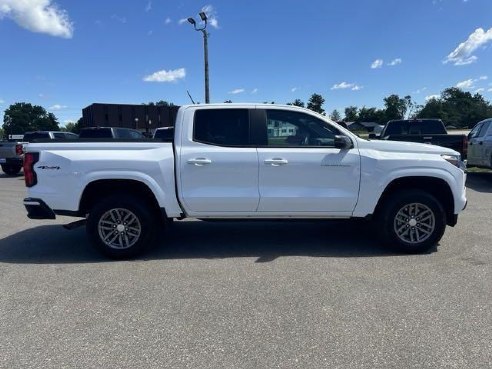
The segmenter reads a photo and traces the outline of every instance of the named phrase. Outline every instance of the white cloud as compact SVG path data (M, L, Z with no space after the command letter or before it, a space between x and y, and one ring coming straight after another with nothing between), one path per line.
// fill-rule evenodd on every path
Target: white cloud
M382 67L383 65L383 60L381 59L376 59L371 65L371 69L377 69Z
M485 91L485 88L479 88L475 90L474 93L480 93Z
M251 94L256 94L258 92L258 88L254 88L251 92Z
M180 25L181 25L187 22L187 18L183 18L179 20L178 23Z
M292 89L291 87L291 92L295 92L299 89L297 87L293 87Z
M345 89L350 89L353 91L358 91L362 89L364 87L353 83L341 82L341 83L333 85L331 88L331 90Z
M166 25L171 23L172 22L171 18L167 17L164 22Z
M74 29L66 11L60 8L50 0L0 0L0 20L4 17L8 17L14 21L20 26L32 32L43 33L58 37L68 38L72 38Z
M419 94L427 90L427 87L422 87L424 88L418 89L415 91L414 92L415 94Z
M65 105L56 104L48 108L48 110L61 110L67 108L67 106Z
M430 95L425 97L425 101L430 101L428 100L436 99L436 100L440 98L440 95L436 94L432 95Z
M218 20L216 11L212 5L205 5L202 9L202 11L206 13L208 19L207 20L208 24L213 27L217 29L219 28Z
M488 79L488 76L483 75L478 78L474 79L468 79L457 83L456 86L456 87L464 89L471 89L475 88L475 83L482 81L484 81Z
M401 58L397 58L393 60L389 63L387 64L390 66L395 66L402 63L402 59Z
M491 92L492 92L492 88L490 88L486 91Z
M443 63L451 63L457 66L470 64L474 62L478 59L475 55L472 55L479 47L484 46L489 42L492 41L492 28L486 31L482 28L477 28L468 38L465 42L459 44L457 48L447 56Z
M175 82L181 79L185 78L186 74L185 68L178 68L180 69L165 71L167 70L164 70L158 71L150 75L144 77L143 80L146 82Z
M467 79L469 80L462 81L457 83L456 86L457 88L466 89L470 89L474 87L474 83L476 81L473 79Z
M229 92L229 94L239 94L244 92L245 90L242 88L237 88L239 89L235 89Z
M0 98L0 105L4 104L5 102L6 101Z
M152 2L149 0L145 8L146 13L147 12L150 12L152 8Z
M119 15L114 14L111 16L111 20L112 19L124 24L127 22L127 18L123 16L119 16Z

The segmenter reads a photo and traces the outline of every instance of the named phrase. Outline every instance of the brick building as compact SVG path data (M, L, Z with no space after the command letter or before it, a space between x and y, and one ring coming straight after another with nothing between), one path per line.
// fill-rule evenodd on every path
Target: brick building
M148 133L159 127L173 126L179 106L148 105L144 104L139 105L121 104L113 104L95 103L88 106L82 110L82 126L87 127L103 126L131 128Z

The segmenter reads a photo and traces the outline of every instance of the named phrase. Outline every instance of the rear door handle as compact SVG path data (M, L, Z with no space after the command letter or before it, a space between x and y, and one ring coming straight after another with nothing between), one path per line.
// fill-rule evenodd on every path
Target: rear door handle
M271 158L273 159L268 159L264 160L264 163L267 165L275 166L279 166L288 164L288 160L281 158Z
M197 166L201 166L210 164L213 162L209 159L205 158L194 158L188 160L187 163L190 164Z

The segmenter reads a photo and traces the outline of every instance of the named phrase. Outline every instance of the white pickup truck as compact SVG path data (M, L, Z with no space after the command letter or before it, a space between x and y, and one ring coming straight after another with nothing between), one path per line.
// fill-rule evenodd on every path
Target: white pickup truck
M291 106L239 104L182 106L177 114L173 143L163 141L39 143L28 145L24 163L25 180L29 195L23 202L31 219L52 219L58 214L85 218L87 233L93 244L111 258L126 258L136 256L155 240L159 229L169 220L190 217L201 219L334 219L364 218L377 224L375 229L389 246L411 253L426 251L440 240L447 225L455 226L459 214L465 207L465 168L458 152L446 148L425 144L384 141L371 141L360 138L325 117L308 110Z

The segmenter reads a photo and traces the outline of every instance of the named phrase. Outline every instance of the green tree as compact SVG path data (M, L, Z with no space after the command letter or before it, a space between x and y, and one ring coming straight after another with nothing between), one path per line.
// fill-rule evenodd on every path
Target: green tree
M341 121L341 114L335 109L331 112L330 117L333 121L337 122Z
M299 107L303 107L304 109L305 105L304 102L299 99L296 99L292 102L286 104L288 105L297 106Z
M345 109L344 113L345 113L344 121L347 122L353 122L358 120L358 108L355 106L350 106L346 108Z
M393 94L385 98L384 97L385 111L385 117L386 121L394 119L404 119L406 113L409 108L409 104L412 102L410 96L405 96L404 98L400 98L399 95Z
M489 102L485 100L483 96L478 93L473 95L460 89L455 87L451 87L444 90L441 94L440 98L430 99L417 114L417 118L441 118L446 125L451 125L462 128L466 127L471 128L479 121L492 116L492 106Z
M324 114L325 112L322 106L326 100L319 94L313 93L315 94L312 94L307 104L307 108L320 114Z
M10 134L22 134L28 131L43 130L59 130L59 124L56 117L53 113L48 113L42 106L33 105L29 103L22 102L10 105L5 111L3 129Z
M374 107L370 108L366 108L365 106L360 109L359 108L357 120L361 122L376 122L382 124L386 123L386 118L385 111Z
M77 123L75 122L69 122L64 126L66 127L62 127L62 131L63 130L67 132L74 132Z
M160 100L156 102L150 102L146 105L153 106L161 106L170 107L175 106L172 102L168 102L163 100ZM145 103L142 104L145 105Z

